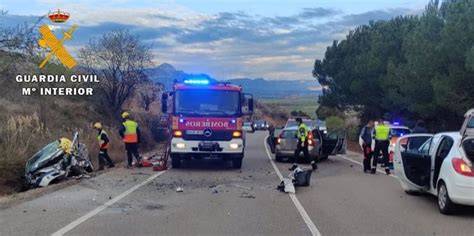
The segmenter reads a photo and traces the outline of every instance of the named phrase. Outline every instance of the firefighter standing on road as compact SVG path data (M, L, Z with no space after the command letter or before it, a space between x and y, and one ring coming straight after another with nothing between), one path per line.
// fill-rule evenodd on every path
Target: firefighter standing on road
M296 137L298 140L297 147L295 151L294 156L295 161L293 165L289 170L294 170L297 168L296 161L298 159L301 152L302 150L305 157L305 159L310 159L310 157L308 147L308 140L309 130L307 126L303 123L302 118L296 118L296 122L298 123L298 129L296 133ZM316 170L318 167L315 161L316 160L311 160L311 165L313 170Z
M381 151L383 155L383 159L385 166L385 171L388 176L390 174L389 163L389 155L388 150L390 142L389 143L390 137L390 129L388 125L384 123L385 122L381 119L380 119L375 127L374 136L375 141L375 145L373 157L373 164L371 172L373 174L377 173L376 172L377 164L378 160L378 156L380 152Z
M112 161L108 155L108 150L110 145L110 141L107 133L103 128L101 122L97 122L94 124L94 128L98 131L98 135L97 137L99 145L99 156L98 154L99 169L97 170L104 170L104 166L107 162L108 168L114 168L114 165Z
M370 162L373 154L371 144L372 146L372 135L374 131L374 122L373 120L369 120L366 126L363 127L359 136L362 147L364 154L363 167L363 171L366 173L371 171Z
M130 119L130 114L127 112L123 112L122 117L123 121L122 126L119 131L120 135L123 139L127 153L128 160L128 164L125 168L132 168L133 155L136 158L138 166L141 167L141 162L140 157L138 151L138 144L140 140L140 130L138 126L137 122Z

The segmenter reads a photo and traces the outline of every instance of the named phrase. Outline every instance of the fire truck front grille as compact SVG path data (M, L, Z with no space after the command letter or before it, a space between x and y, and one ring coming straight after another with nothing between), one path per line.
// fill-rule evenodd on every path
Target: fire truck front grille
M213 131L211 135L208 137L202 134L188 134L184 133L183 138L185 140L198 140L196 141L202 140L206 141L210 140L215 141L230 141L232 138L232 132L230 131Z

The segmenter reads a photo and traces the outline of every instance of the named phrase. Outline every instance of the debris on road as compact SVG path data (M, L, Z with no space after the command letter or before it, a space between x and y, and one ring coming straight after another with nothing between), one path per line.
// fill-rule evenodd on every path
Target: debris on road
M231 184L232 187L235 187L243 189L248 191L252 191L252 188L245 187L237 184Z
M282 182L276 188L282 192L289 193L295 193L295 186L309 186L312 172L311 170L304 170L299 167L296 168L296 169L291 172L288 176L288 178L283 178Z
M179 187L177 187L176 190L176 192L183 192L184 191L183 188Z
M280 184L280 185L276 188L282 192L289 193L295 193L295 188L291 179L287 178L283 178L283 179Z
M241 192L243 193L239 196L242 198L246 198L253 199L257 198L255 196L247 192Z

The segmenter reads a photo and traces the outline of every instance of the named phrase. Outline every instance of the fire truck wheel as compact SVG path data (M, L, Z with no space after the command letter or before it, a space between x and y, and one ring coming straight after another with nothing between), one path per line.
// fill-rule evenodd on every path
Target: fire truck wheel
M240 169L242 165L242 158L237 158L232 160L232 164L234 169Z
M172 168L179 169L181 166L181 158L177 156L173 155L171 156Z

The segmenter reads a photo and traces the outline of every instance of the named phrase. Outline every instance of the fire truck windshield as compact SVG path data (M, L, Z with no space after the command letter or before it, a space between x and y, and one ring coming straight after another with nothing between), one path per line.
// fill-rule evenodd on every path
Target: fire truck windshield
M191 90L180 90L176 91L175 100L175 112L177 115L198 116L212 116L229 117L238 116L240 113L240 99L239 92L235 91L215 90L193 89Z

